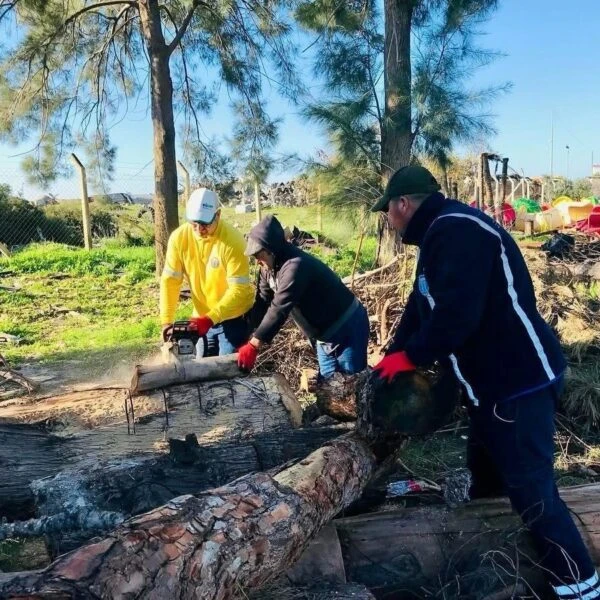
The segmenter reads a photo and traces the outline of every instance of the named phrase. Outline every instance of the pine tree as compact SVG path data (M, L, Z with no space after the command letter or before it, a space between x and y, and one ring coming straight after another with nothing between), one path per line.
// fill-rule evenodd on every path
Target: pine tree
M272 69L269 78L276 78L281 92L294 98L297 94L298 83L294 73L294 51L290 42L289 2L285 0L174 0L162 3L156 0L11 0L0 5L0 36L4 41L0 49L0 139L17 142L32 138L37 141L44 161L30 161L29 168L43 171L45 177L51 176L65 157L66 151L78 135L96 136L91 130L98 130L98 140L108 140L105 129L111 118L123 115L129 105L149 96L154 136L153 151L155 175L155 227L157 272L161 271L169 233L178 225L175 126L174 112L182 113L186 128L195 133L197 143L201 143L201 120L215 100L217 92L205 78L207 72L226 85L231 94L249 104L260 104L265 69Z
M335 152L334 160L321 168L321 177L329 176L327 200L336 202L371 203L381 192L390 175L399 167L426 157L447 169L450 154L456 143L469 141L492 131L487 105L507 86L502 85L478 90L468 89L468 81L474 70L494 60L499 54L478 48L476 38L481 24L489 18L496 6L496 0L385 0L382 15L375 0L340 3L333 0L315 0L301 3L297 11L297 18L304 27L315 34L315 74L324 81L327 93L325 100L318 100L306 110L306 117L321 124L330 136ZM389 257L397 243L393 235L381 223L383 254Z

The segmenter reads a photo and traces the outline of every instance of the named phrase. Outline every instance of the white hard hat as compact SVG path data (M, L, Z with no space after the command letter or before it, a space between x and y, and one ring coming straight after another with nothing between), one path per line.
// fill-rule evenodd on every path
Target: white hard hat
M217 195L214 191L204 188L199 188L192 192L188 200L186 207L186 217L189 222L199 222L207 224L212 222L219 207L219 200Z

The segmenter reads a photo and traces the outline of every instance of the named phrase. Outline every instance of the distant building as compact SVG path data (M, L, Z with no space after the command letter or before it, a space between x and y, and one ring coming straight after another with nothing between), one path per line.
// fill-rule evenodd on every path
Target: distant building
M88 197L90 202L106 203L111 204L133 204L133 201L131 195L127 193L112 193L108 194L100 194Z
M153 194L131 194L130 196L133 204L147 206L151 206L153 203Z
M58 203L55 196L52 194L44 194L44 195L37 197L33 199L28 199L27 201L34 206L38 207L42 207Z

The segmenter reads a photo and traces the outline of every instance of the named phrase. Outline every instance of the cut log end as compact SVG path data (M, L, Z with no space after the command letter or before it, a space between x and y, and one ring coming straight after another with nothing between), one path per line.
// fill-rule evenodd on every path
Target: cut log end
M341 373L335 373L334 375L318 383L315 392L317 400L317 404L321 412L334 418L343 421L352 421L357 419L357 403L356 399L357 389L357 383L360 379L360 375L345 375Z
M178 363L144 364L135 366L130 386L130 390L133 395L149 390L166 387L177 384L235 378L243 376L244 372L239 368L236 354L222 356L208 357L198 360L189 360Z

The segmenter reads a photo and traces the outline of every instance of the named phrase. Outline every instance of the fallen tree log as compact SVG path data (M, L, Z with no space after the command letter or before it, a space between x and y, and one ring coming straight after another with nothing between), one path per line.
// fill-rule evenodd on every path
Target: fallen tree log
M136 394L153 389L161 388L176 384L228 379L242 376L244 372L237 366L237 354L203 358L199 360L190 360L177 363L136 365L130 387L131 393Z
M109 461L89 461L76 464L73 468L64 470L54 476L35 481L30 485L36 517L0 525L0 539L46 535L56 551L63 552L79 546L94 535L109 531L129 517L154 508L180 495L194 493L225 484L248 473L268 470L295 459L301 458L347 431L344 427L324 427L270 432L266 432L240 442L200 446L192 433L186 440L170 439L170 454L145 454Z
M90 429L70 427L65 431L76 434L63 437L47 432L40 425L5 422L0 424L0 465L4 475L0 481L0 516L21 520L35 515L36 501L30 486L32 482L68 469L89 471L87 463L96 464L112 459L120 459L133 453L154 453L168 450L167 437L182 438L193 432L201 444L234 442L241 439L249 441L257 434L290 429L301 425L302 408L282 375L270 377L241 379L179 386L142 398L112 397L111 403L124 401L127 408L128 422L122 406L118 406L113 418L119 421ZM254 455L247 445L241 444L239 451L221 459L224 465L235 462L240 468L233 474L223 467L223 472L234 477L256 469L256 459L249 460L240 457ZM45 419L43 409L36 404L30 407L31 418L52 423L63 405L55 397L40 403L50 405ZM0 410L0 418L23 419L28 407ZM221 478L208 484L219 485L229 480ZM71 394L64 400L73 412ZM85 402L85 392L79 392L79 402ZM216 468L209 460L206 471ZM93 390L93 399L99 391Z
M483 598L500 590L510 584L521 584L527 589L542 582L542 573L536 566L537 557L529 535L507 499L495 499L474 501L451 510L444 506L431 506L372 513L334 520L334 524L338 532L347 580L364 584L379 597L402 590L406 597L422 597L426 589L434 595L444 588L444 598ZM600 565L600 483L561 489L561 496L569 508L595 563Z
M30 598L167 598L222 599L235 597L245 588L255 588L273 579L296 560L319 529L360 495L374 467L374 457L367 444L358 436L351 433L319 449L300 462L274 475L263 473L245 476L227 486L194 496L183 496L158 509L127 521L108 537L61 557L41 573L19 574L0 583L0 595L9 599L25 595Z

